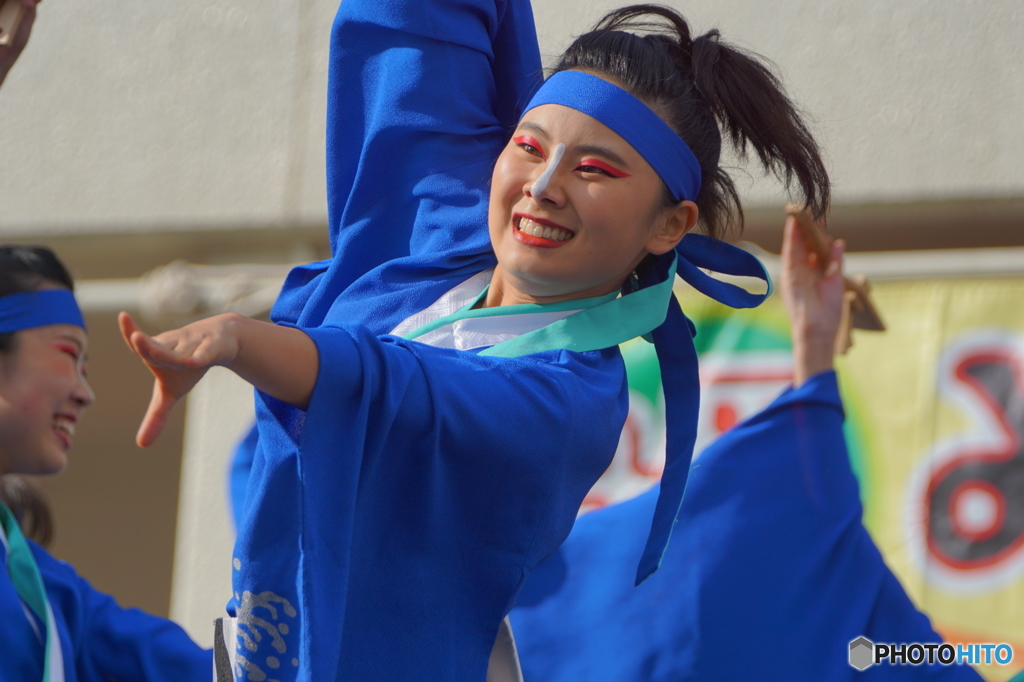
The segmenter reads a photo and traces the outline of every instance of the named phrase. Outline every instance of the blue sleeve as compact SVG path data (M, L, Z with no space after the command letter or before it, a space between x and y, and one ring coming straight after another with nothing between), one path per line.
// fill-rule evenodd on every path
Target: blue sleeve
M581 354L559 351L513 359L484 357L468 352L437 348L388 336L377 338L358 325L306 329L317 344L322 363L305 428L305 484L311 497L322 482L330 482L335 463L317 453L331 453L332 447L309 447L309 437L321 433L336 444L341 423L324 415L344 409L365 413L354 420L364 425L366 441L361 443L363 476L376 475L384 485L410 477L410 467L439 468L416 482L417 491L405 491L383 506L444 514L453 506L480 511L466 519L472 524L461 533L447 527L445 534L470 544L481 537L489 537L499 547L503 537L523 537L525 528L542 528L547 535L530 537L535 551L526 561L531 566L556 548L567 535L586 491L606 467L624 417L624 370L615 350ZM392 494L401 487L391 490L360 493L364 495ZM333 495L329 486L321 491L327 496ZM423 528L424 538L435 531Z
M934 643L943 641L939 634L934 631L927 616L916 608L894 574L883 563L881 572L881 582L873 596L872 610L864 627L864 636L874 643ZM982 682L982 677L969 665L937 665L897 666L872 666L853 680L863 679L868 682ZM873 563L882 563L882 559L877 549L865 530L861 527L864 559L871 555L877 557Z
M616 348L590 353L553 351L508 360L373 335L360 325L305 329L317 345L322 364L308 410L301 415L260 394L260 441L245 519L236 548L235 594L271 593L293 605L282 642L288 652L297 651L298 679L314 668L327 680L343 669L347 679L482 679L496 631L526 573L565 540L585 493L610 462L626 410L624 368ZM245 603L231 607L247 623Z
M96 590L69 565L55 559L37 545L32 546L61 634L66 668L73 668L79 682L108 682L112 680L132 680L140 682L207 682L212 676L212 652L203 650L191 640L181 627L171 621L150 615L133 608L121 608L113 598Z
M288 283L274 313L274 320L320 325L331 303L360 278L379 266L411 256L428 270L414 275L425 279L472 261L471 273L489 267L492 257L487 230L488 188L492 167L530 95L540 81L541 66L529 0L345 0L338 12L332 32L329 70L326 156L329 229L333 260L307 268Z
M497 0L346 0L340 7L332 33L328 96L327 152L329 217L334 257L354 261L362 272L379 263L423 250L441 248L466 235L437 233L428 216L433 212L455 206L486 205L490 170L539 74L540 65L529 2ZM486 224L476 224L477 241L486 242ZM359 234L372 221L372 235Z
M857 680L861 674L848 665L848 642L862 635L882 641L940 641L924 617L911 605L861 523L861 507L842 432L843 413L834 373L828 372L784 393L770 407L724 435L694 462L679 520L660 570L641 586L632 589L631 573L657 491L581 518L560 551L539 566L522 591L512 622L527 679L589 680ZM896 681L913 669L916 679L979 679L968 667L883 667L869 669L871 679Z

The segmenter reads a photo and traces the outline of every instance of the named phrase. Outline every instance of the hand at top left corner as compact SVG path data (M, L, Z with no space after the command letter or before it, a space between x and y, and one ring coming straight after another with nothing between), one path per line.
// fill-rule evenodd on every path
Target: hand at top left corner
M36 7L42 0L7 0L7 2L20 3L24 8L24 14L16 33L8 45L0 45L0 86L10 70L26 46L36 17ZM0 7L5 3L0 0Z

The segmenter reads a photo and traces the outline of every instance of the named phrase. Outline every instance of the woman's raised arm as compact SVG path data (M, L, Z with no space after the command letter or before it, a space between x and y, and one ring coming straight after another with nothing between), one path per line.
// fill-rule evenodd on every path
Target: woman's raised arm
M333 285L342 289L376 266L403 256L451 251L480 252L489 249L486 226L487 188L491 167L542 72L529 0L344 0L332 30L328 93L327 164L329 224L334 262Z

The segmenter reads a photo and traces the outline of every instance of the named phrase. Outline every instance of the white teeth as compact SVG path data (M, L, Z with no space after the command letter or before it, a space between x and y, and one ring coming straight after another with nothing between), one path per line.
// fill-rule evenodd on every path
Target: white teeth
M56 429L65 433L69 436L74 436L75 432L75 424L66 419L58 417L54 419L53 425Z
M555 241L565 241L569 239L573 236L571 232L558 228L549 226L545 226L527 218L521 218L518 228L523 233L538 237Z

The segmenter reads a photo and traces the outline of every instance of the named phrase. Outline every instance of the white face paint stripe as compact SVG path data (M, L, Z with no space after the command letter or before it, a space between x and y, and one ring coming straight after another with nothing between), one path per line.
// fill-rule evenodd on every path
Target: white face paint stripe
M545 169L541 175L531 186L531 193L535 195L542 193L546 190L551 178L556 170L562 159L566 150L565 144L559 143L556 147L552 155L549 160Z

